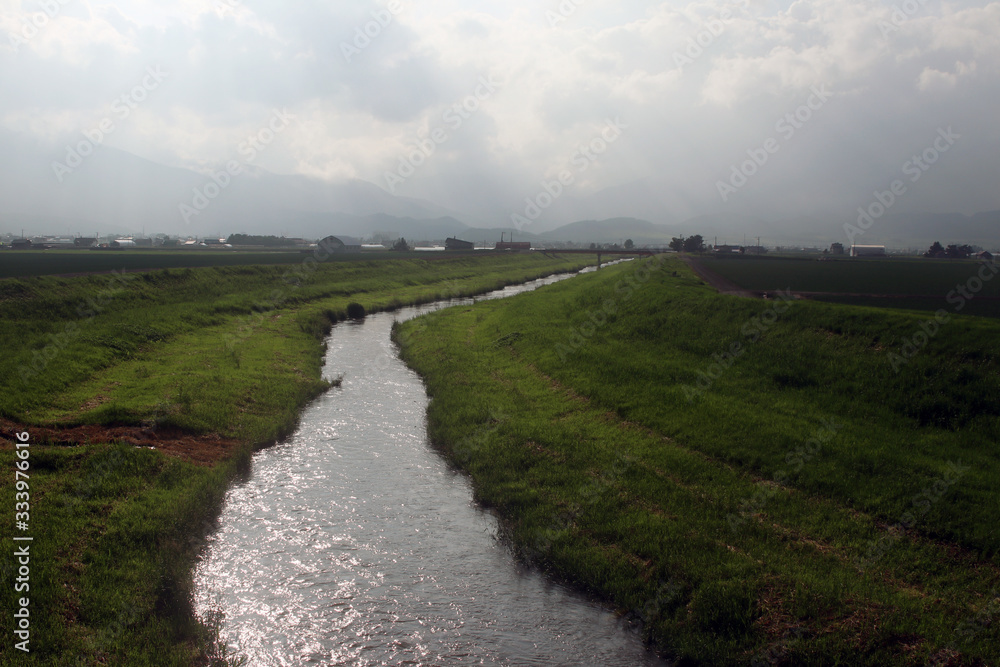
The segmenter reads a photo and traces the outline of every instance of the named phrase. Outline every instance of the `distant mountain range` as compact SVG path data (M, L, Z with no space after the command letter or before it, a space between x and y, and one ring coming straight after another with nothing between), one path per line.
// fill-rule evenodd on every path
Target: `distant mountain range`
M450 235L479 243L492 243L505 233L535 243L619 243L631 238L637 245L664 245L674 236L701 234L707 242L733 243L754 242L759 235L764 245L801 243L822 246L849 240L842 226L855 218L833 219L819 217L781 220L735 215L708 215L677 221L638 206L637 201L649 201L652 186L642 180L579 197L564 196L555 203L562 212L554 219L590 218L553 228L537 223L516 231L498 214L496 227L470 226L464 221L481 219L420 199L394 196L372 183L356 179L335 183L299 175L283 176L244 164L240 175L225 174L225 165L205 173L163 165L108 146L98 146L90 155L67 159L65 147L53 151L19 134L0 129L0 232L69 235L164 233L176 236L226 236L232 233L269 234L316 239L333 233L367 238L376 233L403 236L414 241L441 241ZM855 241L861 243L884 243L893 247L921 247L935 241L1000 247L1000 210L968 216L953 213L883 216ZM681 194L656 190L660 202L668 208Z

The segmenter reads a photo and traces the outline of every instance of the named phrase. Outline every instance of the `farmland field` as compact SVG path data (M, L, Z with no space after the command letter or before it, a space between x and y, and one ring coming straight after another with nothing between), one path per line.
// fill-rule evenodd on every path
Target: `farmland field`
M285 249L270 251L248 250L207 250L168 249L154 250L127 249L118 251L64 250L24 251L0 251L0 279L4 278L120 271L131 271L176 268L187 268L258 265L285 265L299 263L309 254L296 250ZM329 261L349 261L398 258L398 253L381 252L375 253L331 255Z
M945 324L930 326L926 314L793 300L768 301L716 294L678 260L657 259L621 265L504 301L450 309L406 322L395 332L406 361L426 379L432 400L427 416L431 434L446 456L471 475L477 497L503 517L511 549L568 580L609 600L680 664L743 665L983 665L1000 663L1000 533L997 529L1000 420L1000 322L952 314Z
M735 257L722 259L714 258L698 259L702 266L749 290L758 291L771 291L787 289L797 293L810 293L809 298L826 301L888 308L926 310L950 309L948 294L977 276L981 263L975 261L929 260L913 258L861 259L832 259L821 261L814 259ZM990 317L1000 317L1000 279L984 281L982 290L965 304L962 313Z

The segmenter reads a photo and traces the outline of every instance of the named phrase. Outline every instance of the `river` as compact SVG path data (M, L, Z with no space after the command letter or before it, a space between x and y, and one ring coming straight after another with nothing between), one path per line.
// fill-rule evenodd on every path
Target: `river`
M217 530L210 536L194 577L197 613L222 612L220 637L252 667L286 665L667 665L644 646L637 634L616 614L516 561L497 537L497 520L473 502L469 479L453 470L428 444L424 421L428 400L421 379L399 360L389 334L393 322L472 300L455 300L369 316L364 321L338 323L329 336L325 372L329 378L343 374L343 383L305 408L298 430L285 441L254 454L249 475L229 488ZM476 298L503 298L567 277L556 276Z

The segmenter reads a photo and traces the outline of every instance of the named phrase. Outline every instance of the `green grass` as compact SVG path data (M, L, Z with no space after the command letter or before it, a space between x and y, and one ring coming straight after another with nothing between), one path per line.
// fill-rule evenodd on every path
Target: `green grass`
M445 310L404 324L395 332L408 362L425 377L432 400L428 418L432 436L448 457L471 474L478 499L498 510L511 544L526 557L612 602L643 625L652 641L684 664L923 664L947 650L959 655L952 664L995 664L1000 658L997 629L972 622L1000 614L1000 533L997 529L1000 418L1000 323L954 315L908 363L895 368L888 354L915 334L927 315L798 301L786 305L717 295L674 259L647 274L639 263L626 264L501 302Z
M79 448L31 447L31 527L31 536L30 591L18 594L30 597L31 631L30 655L13 649L10 613L1 624L6 644L0 662L6 665L88 665L92 664L190 666L213 639L208 630L196 622L190 607L192 555L217 513L228 481L237 465L235 460L212 469L194 466L150 451L122 445L95 445ZM4 609L14 611L14 572L11 554L22 545L5 538L3 563ZM0 463L5 471L13 471L15 458L10 448L0 452ZM4 536L13 533L5 516ZM10 485L5 484L4 495L10 498Z
M187 598L197 548L216 516L227 485L255 448L291 432L306 401L337 383L321 379L323 340L332 323L346 318L349 304L358 303L369 313L415 303L476 293L585 265L593 259L556 260L538 255L505 255L329 263L300 274L294 267L254 266L167 270L124 276L40 277L0 281L0 415L32 429L46 425L106 424L225 435L245 445L215 467L198 467L156 451L96 443L75 448L33 444L31 473L32 579L32 656L6 649L0 652L1 665L190 665L193 658L222 653L210 630L192 617ZM1 559L3 609L15 609L13 573L14 498L13 447L0 446L0 495L8 500L0 520L6 556ZM0 633L11 638L13 617L4 613Z
M288 250L268 252L258 251L227 251L174 249L148 250L129 249L120 251L63 250L29 251L0 251L0 278L15 278L100 272L150 270L172 268L192 268L220 266L295 264L302 261L304 255L296 250Z
M13 278L118 271L125 271L258 265L292 265L301 263L311 250L288 249L260 250L227 250L170 248L152 250L138 249L92 251L88 250L0 251L0 278ZM362 253L333 254L327 262L348 262L399 259L401 253L366 251ZM428 253L403 253L410 258Z

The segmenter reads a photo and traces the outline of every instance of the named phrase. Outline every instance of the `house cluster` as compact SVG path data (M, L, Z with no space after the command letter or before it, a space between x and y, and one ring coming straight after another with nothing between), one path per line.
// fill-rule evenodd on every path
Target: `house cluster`
M737 245L713 245L711 248L712 252L721 255L733 254L752 255L762 255L768 252L768 248L758 245L739 246Z

